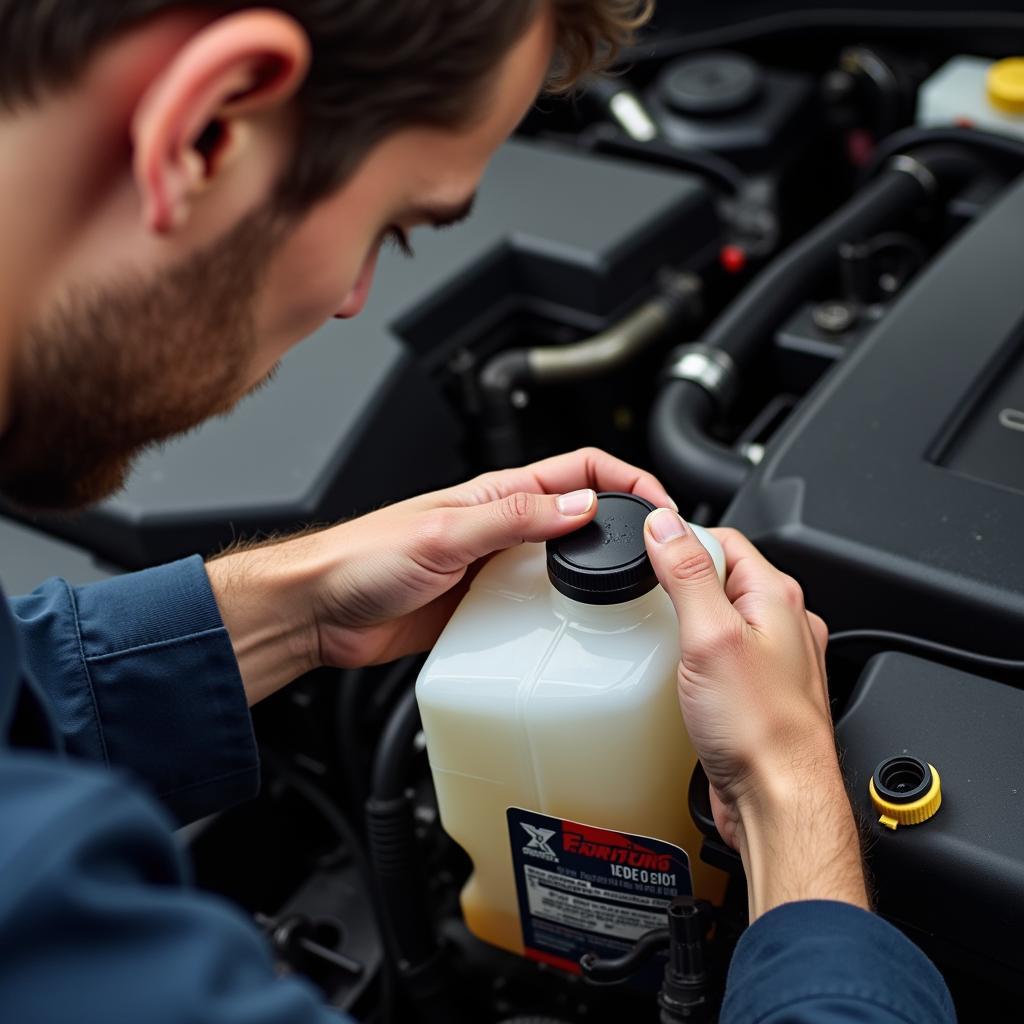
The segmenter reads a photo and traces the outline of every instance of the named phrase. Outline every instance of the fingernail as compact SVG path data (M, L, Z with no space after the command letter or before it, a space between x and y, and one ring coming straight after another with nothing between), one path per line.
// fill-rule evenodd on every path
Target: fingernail
M652 536L658 543L665 543L684 536L686 529L682 519L674 510L663 508L651 513L648 519L648 525Z
M596 497L595 492L591 489L583 489L559 496L556 501L556 506L560 514L571 517L583 515L589 511Z

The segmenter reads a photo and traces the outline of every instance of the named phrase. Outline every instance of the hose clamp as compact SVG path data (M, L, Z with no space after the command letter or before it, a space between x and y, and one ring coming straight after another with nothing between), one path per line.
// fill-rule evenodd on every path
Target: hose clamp
M908 174L916 180L929 197L935 196L939 190L939 184L935 176L925 165L915 158L906 154L897 154L887 164L888 169Z
M729 354L720 349L701 344L691 344L677 350L665 371L666 379L688 381L696 384L708 393L722 411L729 409L739 386L736 365Z

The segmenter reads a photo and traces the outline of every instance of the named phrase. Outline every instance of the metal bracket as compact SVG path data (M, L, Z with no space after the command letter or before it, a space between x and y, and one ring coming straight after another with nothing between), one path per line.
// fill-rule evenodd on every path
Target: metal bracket
M736 365L730 356L723 350L700 344L692 344L676 350L665 372L666 379L684 380L695 383L705 390L722 410L728 409L734 399L738 386Z
M935 196L939 190L939 184L933 173L922 163L910 155L904 154L897 154L887 164L888 169L908 174L918 182L929 197Z

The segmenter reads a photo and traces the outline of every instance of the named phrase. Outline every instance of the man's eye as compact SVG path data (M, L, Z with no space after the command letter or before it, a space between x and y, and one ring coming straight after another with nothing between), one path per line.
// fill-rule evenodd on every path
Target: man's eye
M396 225L387 229L384 238L385 243L397 248L402 254L408 258L413 258L414 252L412 248L406 231L401 227Z

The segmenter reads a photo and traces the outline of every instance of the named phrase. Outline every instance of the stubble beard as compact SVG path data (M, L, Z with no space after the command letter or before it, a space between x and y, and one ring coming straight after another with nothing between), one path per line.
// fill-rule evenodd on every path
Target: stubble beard
M13 370L9 427L0 438L0 493L16 506L31 511L69 511L100 501L121 489L138 454L233 408L242 397L266 381L251 383L257 348L254 302L266 267L284 232L280 221L269 208L250 215L226 237L152 280L130 280L100 291L73 293L17 340Z

